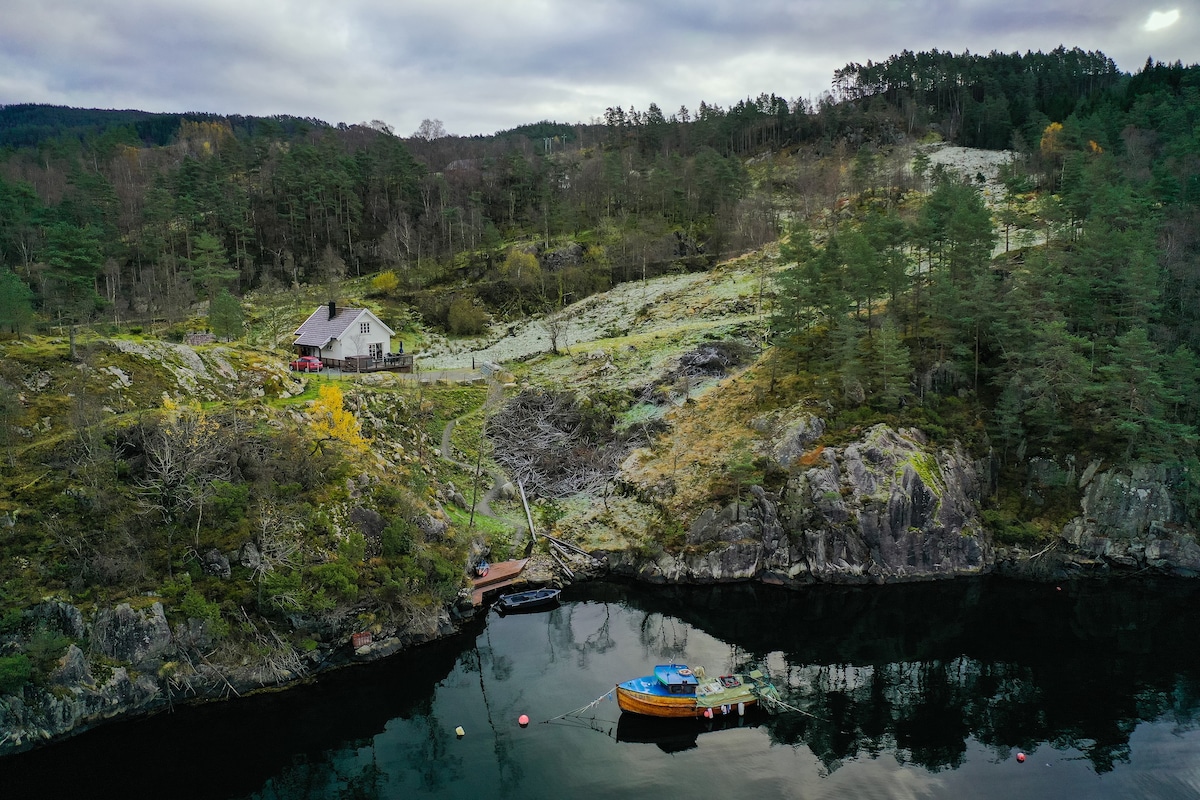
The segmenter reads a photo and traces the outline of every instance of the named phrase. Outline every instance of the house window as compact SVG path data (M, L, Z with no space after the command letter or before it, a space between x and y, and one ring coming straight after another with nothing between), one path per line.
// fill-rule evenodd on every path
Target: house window
M369 356L373 359L377 360L382 359L383 355L382 343L372 343L368 345L369 352Z
M360 325L360 333L365 334L370 334L370 322L361 322Z

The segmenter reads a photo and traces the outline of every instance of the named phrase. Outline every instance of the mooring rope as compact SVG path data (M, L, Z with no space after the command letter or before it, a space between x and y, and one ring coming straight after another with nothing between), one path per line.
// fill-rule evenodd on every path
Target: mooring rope
M802 714L818 720L829 721L819 716L789 704L781 699L769 696L765 694L759 697L767 707L768 705L768 710L774 710L777 708L781 708L785 710Z
M543 724L562 719L568 717L577 716L590 709L594 708L606 699L612 699L614 689L609 691L587 704L579 708L542 721Z

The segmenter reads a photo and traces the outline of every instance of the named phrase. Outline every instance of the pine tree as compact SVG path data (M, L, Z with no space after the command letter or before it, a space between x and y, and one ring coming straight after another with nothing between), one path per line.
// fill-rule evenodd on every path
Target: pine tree
M871 363L873 368L872 379L875 400L885 409L895 408L901 404L910 393L910 382L912 371L911 359L908 348L901 339L896 328L891 319L886 319L881 327L879 333L874 339L871 356Z
M208 233L199 233L192 242L192 254L189 261L192 271L192 281L201 288L210 299L216 296L224 285L238 278L238 272L229 265L224 247L218 238Z
M27 331L32 327L33 311L31 303L32 293L28 286L11 270L0 267L0 328L5 328L18 335Z
M1163 358L1157 347L1150 339L1146 330L1139 327L1119 336L1108 350L1110 361L1098 370L1104 378L1104 427L1124 444L1126 457L1135 456L1160 460L1177 452L1184 443L1195 443L1195 432L1168 419L1169 408L1181 399L1165 384L1162 376Z
M241 302L223 287L216 296L210 301L208 318L211 329L217 337L228 340L240 337L244 329L244 315Z

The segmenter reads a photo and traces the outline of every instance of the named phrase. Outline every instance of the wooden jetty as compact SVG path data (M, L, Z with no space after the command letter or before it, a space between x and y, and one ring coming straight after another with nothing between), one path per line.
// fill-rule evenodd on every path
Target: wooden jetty
M529 559L525 558L491 564L486 575L474 578L472 600L475 606L482 605L485 594L510 586L520 579L520 575Z

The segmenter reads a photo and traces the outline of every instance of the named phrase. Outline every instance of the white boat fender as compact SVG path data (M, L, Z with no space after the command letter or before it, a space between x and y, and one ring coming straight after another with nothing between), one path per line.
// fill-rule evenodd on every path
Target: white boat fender
M744 716L745 711L745 707L744 702L738 702L738 716Z

